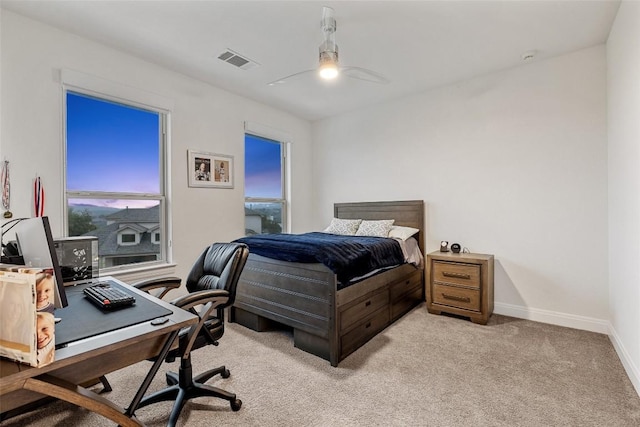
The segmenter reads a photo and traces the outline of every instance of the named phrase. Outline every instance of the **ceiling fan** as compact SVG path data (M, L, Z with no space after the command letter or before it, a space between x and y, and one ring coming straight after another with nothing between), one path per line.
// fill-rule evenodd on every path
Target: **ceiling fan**
M379 73L361 67L351 66L340 66L338 58L338 47L335 41L336 23L334 16L334 10L329 7L323 7L321 23L321 29L323 36L323 40L319 47L319 64L317 69L312 69L298 72L271 82L267 85L272 86L286 83L291 80L303 75L317 72L320 78L327 80L331 80L343 76L351 78L379 84L387 84L391 81Z

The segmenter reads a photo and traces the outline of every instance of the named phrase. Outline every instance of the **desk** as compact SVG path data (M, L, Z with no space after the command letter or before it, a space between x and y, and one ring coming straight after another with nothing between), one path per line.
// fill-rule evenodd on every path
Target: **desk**
M124 287L137 298L146 298L172 311L168 322L155 327L148 321L70 343L67 347L56 350L54 363L41 368L35 368L5 359L0 359L0 414L48 396L67 401L102 415L122 426L139 426L143 425L133 415L163 361L164 357L171 348L179 330L186 326L197 323L197 316L171 305L112 278L100 278L114 280ZM156 362L150 366L150 370L127 409L120 408L112 402L92 391L79 386L106 374L159 355ZM135 310L135 306L125 310Z

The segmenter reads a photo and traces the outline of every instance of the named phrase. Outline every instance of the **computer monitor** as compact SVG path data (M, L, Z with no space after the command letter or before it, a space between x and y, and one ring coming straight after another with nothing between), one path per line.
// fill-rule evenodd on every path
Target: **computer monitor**
M99 267L98 238L94 236L76 236L74 237L54 238L54 245L56 252L62 275L62 279L65 286L75 285L95 281L99 276Z
M55 283L54 290L54 306L59 309L68 305L61 272L56 253L48 217L45 216L27 219L20 222L16 228L16 238L20 254L23 256L25 267L36 267L52 270Z

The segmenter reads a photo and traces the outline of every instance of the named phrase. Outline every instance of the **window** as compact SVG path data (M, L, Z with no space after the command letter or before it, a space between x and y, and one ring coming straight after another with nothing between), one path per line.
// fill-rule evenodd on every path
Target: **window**
M246 235L257 234L282 233L286 228L286 204L284 183L285 143L246 133L245 138L245 231Z
M123 233L121 234L120 235L120 239L119 244L124 245L129 245L136 244L138 243L137 238L138 235L133 233Z
M167 262L168 248L165 184L165 156L166 112L146 107L142 108L134 102L128 103L104 98L65 88L66 116L66 192L67 212L66 223L68 236L93 235L98 237L100 262L100 268L130 267L141 264Z

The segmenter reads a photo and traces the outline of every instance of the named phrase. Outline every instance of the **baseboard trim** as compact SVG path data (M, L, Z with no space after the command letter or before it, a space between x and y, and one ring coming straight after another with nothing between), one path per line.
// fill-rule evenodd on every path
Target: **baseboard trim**
M610 323L605 320L547 310L531 308L496 302L494 305L494 313L519 318L545 323L605 334L609 335L610 327Z
M610 323L609 326L609 337L633 386L640 397L640 371L639 367L635 365L633 360L622 343L616 331Z

